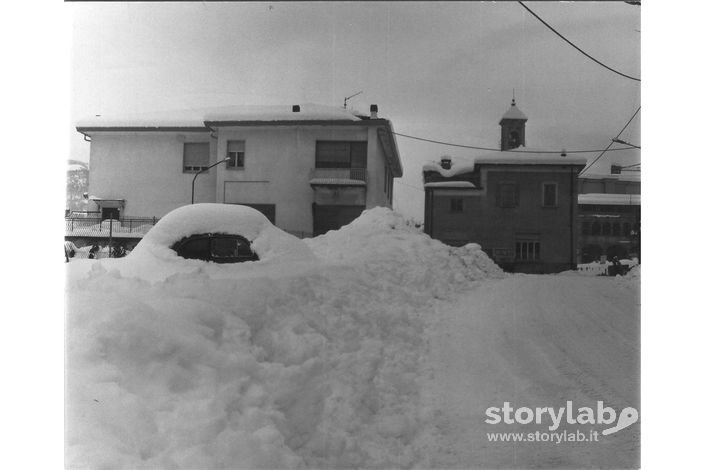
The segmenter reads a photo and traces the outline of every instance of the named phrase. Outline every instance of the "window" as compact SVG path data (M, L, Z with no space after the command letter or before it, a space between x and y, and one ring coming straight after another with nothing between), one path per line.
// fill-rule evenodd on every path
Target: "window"
M518 204L519 195L518 184L511 182L499 183L497 198L497 205L500 207L507 208L516 207Z
M543 183L542 194L543 195L542 202L543 207L557 207L557 183Z
M621 228L620 223L616 222L614 224L613 222L612 231L613 235L617 236L621 234Z
M453 213L462 213L463 211L463 200L459 198L454 198L450 199L450 212Z
M589 222L582 222L582 235L590 235L590 228L591 230L590 224Z
M608 222L604 222L602 225L602 235L606 236L610 236L611 234L611 224Z
M197 259L205 261L212 261L218 263L235 263L249 261L255 261L259 259L256 253L254 253L248 241L243 236L228 234L208 234L198 234L187 237L179 241L171 246L178 256L188 259Z
M361 141L353 142L345 141L316 141L316 168L367 168L367 141Z
M630 236L631 234L631 227L630 223L627 222L623 224L623 235L626 236Z
M517 240L515 243L515 259L521 261L536 260L540 260L540 242L536 240Z
M207 142L199 143L184 143L183 152L183 172L197 172L208 168L210 159L210 144Z
M591 235L595 236L599 236L601 232L601 227L600 222L596 221L595 220L592 224L592 226Z
M233 169L244 169L245 165L245 141L227 141L227 155L228 159L226 162L226 168Z

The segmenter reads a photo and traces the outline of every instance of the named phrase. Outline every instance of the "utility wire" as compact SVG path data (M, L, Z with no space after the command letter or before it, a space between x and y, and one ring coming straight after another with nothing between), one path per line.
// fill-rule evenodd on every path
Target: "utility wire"
M593 57L584 51L561 34L542 19L522 2L523 1L518 1L518 3L547 27L553 32L577 50L585 56L605 68L619 75L632 80L641 82L640 78L637 78L623 73L613 68L608 66L602 62Z
M601 154L580 172L580 175L584 173L602 157L610 148L614 142L614 139L613 139ZM630 124L635 117L640 112L641 106L639 107L632 116L619 133L615 138L615 139L619 139L619 138L624 131Z
M503 151L499 148L495 148L475 146L446 142L409 135L396 132L392 134L399 136L421 141L456 147L466 148L479 150L492 151ZM602 152L606 151L601 149L593 150L567 150L563 151L527 150L522 150L512 149L505 152L519 153L552 154L573 153L571 154L582 153L594 153ZM632 150L632 147L621 147L619 148L610 149L610 151Z
M411 188L424 192L425 190L422 188L412 185L411 185L400 180L398 180L395 182Z

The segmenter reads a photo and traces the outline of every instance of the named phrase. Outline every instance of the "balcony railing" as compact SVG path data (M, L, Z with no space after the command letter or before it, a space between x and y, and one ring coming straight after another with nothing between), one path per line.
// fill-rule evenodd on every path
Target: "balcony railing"
M346 183L363 184L367 182L367 172L366 168L313 168L310 172L310 179L312 183L316 182L332 184L344 184Z

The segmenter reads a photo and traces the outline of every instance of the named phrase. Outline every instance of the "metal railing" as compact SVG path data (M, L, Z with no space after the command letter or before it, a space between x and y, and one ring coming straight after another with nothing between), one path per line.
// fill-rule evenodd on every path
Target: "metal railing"
M330 179L353 180L367 182L367 172L366 168L313 168L310 172L310 179Z
M157 223L159 219L155 217L126 217L119 219L106 219L104 220L100 217L89 217L81 215L72 215L65 218L65 236L73 236L109 238L115 237L130 238L141 238Z

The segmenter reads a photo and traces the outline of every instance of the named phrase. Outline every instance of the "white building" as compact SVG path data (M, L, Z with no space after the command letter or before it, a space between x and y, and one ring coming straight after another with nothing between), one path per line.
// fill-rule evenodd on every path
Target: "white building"
M146 115L122 119L99 116L78 123L77 130L91 142L89 191L95 208L105 218L152 216L160 217L177 207L195 202L245 204L259 209L281 228L300 235L320 234L349 223L366 208L392 205L393 178L402 176L402 168L391 121L377 117L377 106L372 104L369 116L358 115L342 108L315 105L230 107ZM205 169L194 181L194 175Z

